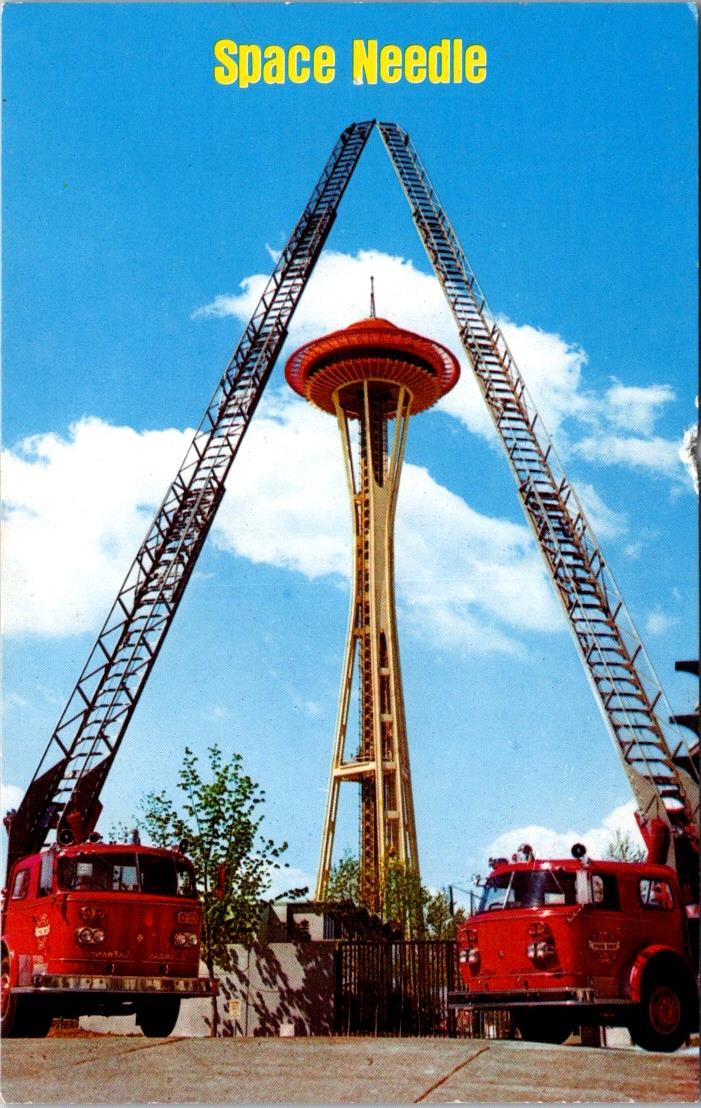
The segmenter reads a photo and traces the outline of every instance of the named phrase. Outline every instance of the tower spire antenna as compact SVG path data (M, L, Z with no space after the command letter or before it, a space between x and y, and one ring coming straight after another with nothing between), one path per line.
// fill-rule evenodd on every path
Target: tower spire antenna
M376 307L375 303L374 282L374 278L371 274L370 279L370 318L376 318Z

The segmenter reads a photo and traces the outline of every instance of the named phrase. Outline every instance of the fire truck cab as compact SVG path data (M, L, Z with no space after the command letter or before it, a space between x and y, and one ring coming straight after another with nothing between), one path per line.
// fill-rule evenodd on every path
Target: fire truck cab
M582 846L571 859L511 861L496 859L484 884L477 912L459 928L458 955L462 990L451 995L451 1006L466 1009L507 1009L522 1038L546 1042L564 1042L578 1024L627 1026L635 1043L649 1050L673 1051L684 1043L697 1018L698 1002L692 945L691 928L699 923L688 916L675 870L666 865L588 860Z
M63 847L57 844L16 861L10 872L2 912L2 1035L18 1037L45 1036L55 1016L136 1014L138 1024L146 1036L167 1036L176 1024L181 997L210 996L214 986L208 977L198 977L202 908L197 896L193 866L180 851L132 845L87 842Z

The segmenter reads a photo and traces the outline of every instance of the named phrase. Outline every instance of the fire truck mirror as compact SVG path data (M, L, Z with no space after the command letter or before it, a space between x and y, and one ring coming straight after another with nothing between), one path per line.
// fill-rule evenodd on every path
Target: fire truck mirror
M18 871L13 885L12 894L12 900L24 899L27 895L29 884L29 880L30 872L28 868Z
M586 870L582 869L576 872L575 877L576 900L578 904L588 904L593 902L592 890L589 875Z
M42 855L39 882L39 896L44 896L48 895L52 892L53 882L53 863L54 857L53 852L47 852Z

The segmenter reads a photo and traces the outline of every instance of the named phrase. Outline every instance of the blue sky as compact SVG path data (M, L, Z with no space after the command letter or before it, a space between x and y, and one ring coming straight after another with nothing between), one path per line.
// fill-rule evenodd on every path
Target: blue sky
M351 120L395 119L411 134L579 491L675 710L689 709L694 684L673 672L674 659L696 655L696 497L677 448L696 417L696 27L688 4L576 5L370 4L362 5L10 5L4 11L4 421L6 510L5 783L24 789L143 533L250 313L273 252L284 244L339 133ZM432 886L465 882L497 839L538 825L552 836L605 836L628 797L626 783L526 529L510 476L465 371L451 400L411 424L398 522L399 629L423 876ZM316 867L346 624L349 523L333 423L310 411L285 388L282 357L229 481L229 494L105 789L105 821L129 819L145 789L172 786L184 745L238 750L267 793L267 830L290 843L289 865L312 878ZM378 312L458 347L379 136L372 136L291 330L290 346L365 315L370 271L376 276ZM352 86L351 40L369 37L404 45L459 38L488 48L488 78L482 85ZM242 43L332 43L339 61L330 85L221 87L212 78L212 45L223 36ZM338 847L355 843L357 804L349 789Z

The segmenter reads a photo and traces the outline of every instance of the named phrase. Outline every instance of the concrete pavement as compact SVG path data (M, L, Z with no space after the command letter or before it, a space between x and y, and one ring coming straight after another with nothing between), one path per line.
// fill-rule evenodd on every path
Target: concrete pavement
M7 1103L139 1103L367 1103L386 1104L468 1102L579 1101L620 1102L690 1102L698 1098L697 1053L647 1054L638 1050L602 1050L579 1047L556 1047L517 1042L422 1039L316 1038L302 1039L248 1038L148 1040L137 1036L69 1039L7 1040L2 1045L2 1092Z

